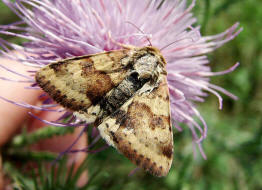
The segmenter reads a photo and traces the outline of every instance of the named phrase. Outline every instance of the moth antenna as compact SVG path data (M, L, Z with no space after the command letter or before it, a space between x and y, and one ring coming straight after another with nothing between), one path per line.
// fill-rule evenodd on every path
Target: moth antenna
M186 38L178 40L177 40L166 45L159 50L161 51L166 48L172 45L173 44L186 39L192 39L190 40L194 41L193 38Z
M108 35L108 36L112 43L116 44L117 45L126 49L134 49L135 47L135 46L123 44L123 43L118 42L112 38L111 32L109 30Z
M144 34L146 38L150 45L151 47L152 45L152 44L149 37L143 32L145 31L143 31L138 27L136 25L129 21L124 21L129 24L130 24L143 34Z
M173 42L172 42L169 44L168 44L160 49L160 51L161 51L166 48L175 43L186 39L191 39L192 41L196 41L200 39L201 37L199 32L198 31L194 31L198 37L199 38L195 40L191 37L188 37L183 39L177 40ZM192 26L189 27L192 31L195 30Z

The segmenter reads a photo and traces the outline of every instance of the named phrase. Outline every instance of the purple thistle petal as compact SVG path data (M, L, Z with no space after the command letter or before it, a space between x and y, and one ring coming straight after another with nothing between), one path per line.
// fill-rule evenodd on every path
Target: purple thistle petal
M110 146L106 144L106 145L103 146L94 150L89 150L89 148L88 147L83 149L73 149L67 153L75 153L82 152L93 153L97 153L102 151L110 147Z
M10 82L24 83L31 83L35 81L31 80L17 80L11 79L4 77L0 77L0 80L2 80Z
M140 170L142 168L137 167L135 168L131 171L130 172L128 175L128 177L129 177L133 176L136 172Z
M55 163L59 160L60 160L62 156L68 153L72 150L73 146L76 145L76 144L84 133L85 133L88 127L86 126L84 126L83 129L82 129L77 137L70 146L67 147L65 151L59 153L58 157L52 162Z
M29 86L25 86L24 89L37 90L41 90L41 88L39 87Z
M231 67L230 68L223 71L217 72L209 72L211 71L207 72L198 72L198 75L207 77L210 76L217 76L227 74L235 70L240 64L238 61L236 64L235 64Z
M43 122L44 123L48 125L49 125L57 127L78 127L83 125L85 123L81 122L68 124L69 123L61 123L48 121L40 118L30 112L27 113L36 119Z
M55 107L58 105L48 105L36 106L29 104L21 102L20 103L18 102L13 101L5 98L1 96L0 95L0 99L1 99L9 103L25 108L30 109L32 109L44 111L57 112L61 112L65 109L46 109L49 107Z
M97 127L93 127L92 130L91 136L92 138L96 137L100 135L99 130L98 131Z
M50 98L45 99L42 103L43 104L50 104L54 101Z
M62 120L67 119L69 118L69 122L67 123L70 123L74 121L75 121L75 116L71 114L73 113L66 111L63 115L56 120L57 122Z
M22 77L25 78L26 78L30 80L32 80L32 78L24 75L15 71L12 70L2 65L0 65L0 67L4 69L9 72Z

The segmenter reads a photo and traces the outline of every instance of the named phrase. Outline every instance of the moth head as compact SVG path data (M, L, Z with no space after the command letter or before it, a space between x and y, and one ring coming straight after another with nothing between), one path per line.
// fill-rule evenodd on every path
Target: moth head
M163 57L158 49L153 47L143 47L145 48L141 48L139 52L141 52L140 56L138 57L133 66L134 67L134 71L138 73L139 78L143 79L147 79L155 81L158 77L160 73L166 73L165 70L165 65L166 63Z

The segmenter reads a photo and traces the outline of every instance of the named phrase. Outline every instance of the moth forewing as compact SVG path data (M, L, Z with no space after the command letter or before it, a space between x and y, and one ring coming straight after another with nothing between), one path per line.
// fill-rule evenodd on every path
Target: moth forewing
M129 57L129 50L124 49L120 50L100 53L92 55L83 56L66 59L55 62L48 65L39 70L36 74L36 81L41 88L45 91L57 102L63 106L73 111L86 111L86 109L98 101L109 91L120 83L126 76L128 72L128 69L126 65L120 63L120 61L126 57Z
M169 95L165 76L161 75L159 85L150 92L144 91L136 94L115 112L108 117L98 126L101 136L106 140L108 144L113 146L123 154L135 164L156 176L166 176L172 164L173 154L173 136L170 118Z
M39 70L36 74L36 81L41 88L49 94L52 98L63 106L74 112L77 117L88 122L94 122L94 125L98 127L102 136L108 144L113 146L127 157L135 164L144 169L157 176L165 176L168 172L172 162L173 150L173 138L170 120L169 95L166 78L165 61L159 50L154 47L144 47L140 48L134 48L111 51L97 54L78 57L63 60L52 63Z

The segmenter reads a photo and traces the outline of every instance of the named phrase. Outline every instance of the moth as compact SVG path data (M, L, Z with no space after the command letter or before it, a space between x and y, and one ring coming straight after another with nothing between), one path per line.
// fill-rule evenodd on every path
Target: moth
M89 55L80 56L62 60L52 63L40 69L36 74L35 79L39 86L46 92L57 102L67 109L72 111L77 117L89 123L93 123L99 130L101 136L107 143L115 148L124 155L136 165L156 176L166 176L171 166L173 158L173 136L170 115L169 93L167 83L166 61L160 52L156 47L147 46L145 47L138 47L126 48Z

